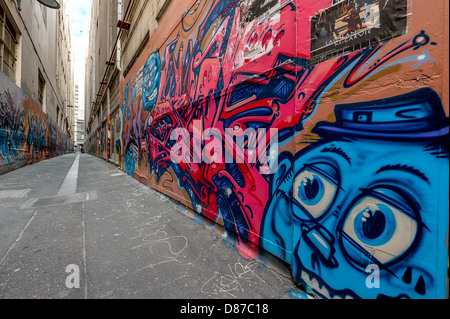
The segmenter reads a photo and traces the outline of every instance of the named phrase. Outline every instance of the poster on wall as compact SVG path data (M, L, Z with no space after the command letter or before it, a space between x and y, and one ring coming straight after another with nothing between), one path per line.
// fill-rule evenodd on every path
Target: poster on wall
M250 22L258 18L263 18L265 15L278 6L279 6L280 0L242 0L240 4L241 23L245 23Z
M332 6L311 18L311 63L315 64L341 55L350 53L377 43L406 34L407 26L407 0L333 0Z

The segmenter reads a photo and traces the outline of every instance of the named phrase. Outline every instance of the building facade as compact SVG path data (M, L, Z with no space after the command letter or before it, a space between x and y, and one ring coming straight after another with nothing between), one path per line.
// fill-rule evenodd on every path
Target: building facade
M84 102L82 99L80 88L80 84L78 80L75 81L74 100L74 115L75 121L74 128L75 126L74 137L74 144L77 150L81 150L84 146L85 132L85 127Z
M432 6L421 0L302 0L222 0L110 1L106 3L94 0L91 47L87 62L89 107L86 113L87 133L86 148L88 152L116 163L128 174L221 225L235 237L237 250L248 259L257 258L260 249L268 251L292 266L292 275L296 283L319 298L445 298L448 294L448 168L449 164L448 23L448 1L436 0Z
M0 114L0 174L24 165L71 151L73 147L74 125L74 116L73 107L74 91L69 20L65 10L67 0L60 1L62 7L58 10L49 9L36 1L22 1L0 0L0 99L1 103Z
M93 1L92 10L89 51L86 60L85 118L87 124L87 134L91 137L91 141L96 147L96 154L106 159L111 159L111 146L108 142L108 138L105 132L111 127L111 118L110 114L114 113L118 107L118 89L119 71L118 67L119 63L116 63L117 56L114 49L118 32L117 27L119 5L119 1L111 1L103 2L100 7L100 1Z

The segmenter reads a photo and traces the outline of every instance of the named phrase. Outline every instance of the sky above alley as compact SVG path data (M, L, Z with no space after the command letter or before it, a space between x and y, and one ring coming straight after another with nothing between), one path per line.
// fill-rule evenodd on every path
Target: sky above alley
M74 62L75 80L80 81L80 102L83 102L84 96L85 59L87 53L89 42L89 34L90 22L91 6L92 0L69 0L67 7L71 23L71 31L72 51Z

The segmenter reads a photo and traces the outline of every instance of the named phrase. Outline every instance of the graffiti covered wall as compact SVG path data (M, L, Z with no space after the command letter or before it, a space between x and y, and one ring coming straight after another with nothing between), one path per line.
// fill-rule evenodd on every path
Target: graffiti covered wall
M0 175L12 170L49 158L65 154L73 148L73 142L57 126L54 121L45 114L31 96L26 96L10 79L0 72Z
M449 74L443 67L443 60L448 53L443 22L424 23L428 16L441 16L446 9L444 0L429 6L422 0L373 1L199 0L183 16L173 14L177 10L173 5L161 24L177 18L180 22L167 38L157 34L164 31L159 28L121 84L121 108L113 146L121 151L120 166L130 175L177 200L236 234L236 248L247 258L257 258L257 252L249 247L255 244L291 264L295 281L321 298L445 298L448 263L448 88L442 87ZM96 144L102 133L92 136L91 153L98 152ZM367 283L375 275L379 276L376 288Z

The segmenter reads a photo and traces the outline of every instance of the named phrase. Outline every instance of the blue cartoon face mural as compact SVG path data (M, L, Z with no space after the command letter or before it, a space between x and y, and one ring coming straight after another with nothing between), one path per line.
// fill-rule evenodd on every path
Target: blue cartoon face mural
M158 52L153 52L149 57L143 69L143 95L144 109L148 111L152 111L157 101L158 97L159 89L161 78L161 64Z
M267 240L264 245L274 243L285 248L285 258L293 258L294 276L303 284L311 288L317 295L327 298L434 298L445 294L447 255L448 201L436 201L436 194L449 188L448 153L448 118L445 118L440 99L435 92L429 89L422 89L406 95L367 103L341 105L336 107L336 123L320 122L313 130L324 139L305 149L292 160L287 158L281 161L273 182L273 198L267 209L263 235ZM366 268L371 265L379 269L379 283L376 288L368 287ZM294 225L294 235L292 240L283 235L290 232L283 231L292 221Z

